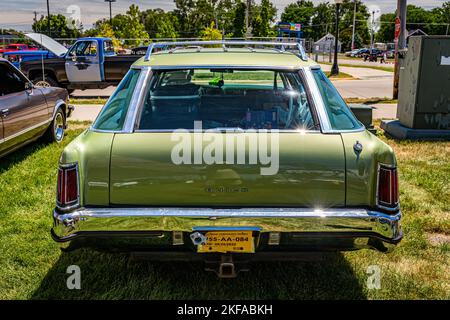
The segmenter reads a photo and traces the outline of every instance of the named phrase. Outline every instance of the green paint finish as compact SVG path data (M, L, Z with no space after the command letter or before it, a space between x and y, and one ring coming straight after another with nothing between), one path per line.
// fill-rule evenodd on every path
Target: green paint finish
M392 148L383 142L374 135L366 131L354 133L343 133L341 134L345 149L347 178L346 187L346 206L368 206L375 207L376 203L377 171L378 167L378 163L389 165L396 165L396 160ZM358 140L364 148L360 153L355 152L354 145Z
M179 142L171 141L171 133L134 133L116 135L112 149L111 168L111 203L115 205L128 205L181 206L186 205L199 206L272 206L321 207L337 207L344 206L345 196L345 159L340 135L325 135L318 133L279 133L279 171L274 175L261 175L260 168L269 165L248 164L248 154L246 154L247 164L173 164L171 157L172 148ZM227 135L227 140L231 134L213 133L213 135ZM247 135L238 132L235 136ZM196 134L190 133L191 139ZM210 143L203 142L203 147Z
M331 134L311 133L279 133L279 169L276 175L261 175L261 169L270 165L248 164L248 147L245 164L204 164L174 164L171 157L172 149L178 142L171 140L171 133L146 133L118 134L100 133L87 130L68 145L61 155L60 163L68 163L79 162L81 204L85 206L94 205L106 206L110 205L199 206L288 206L323 208L349 206L366 206L375 207L377 163L396 165L396 161L392 148L367 131L354 133ZM358 155L352 147L358 140L363 146L363 151ZM203 141L203 150L210 143ZM214 135L231 136L233 135L218 133ZM110 155L111 157L111 184L110 179ZM224 161L227 152L224 148ZM348 175L345 179L345 167ZM245 134L237 133L235 137Z
M144 61L144 57L137 60L132 66L171 66L175 67L186 66L216 65L221 66L260 66L264 68L295 67L317 66L317 63L311 60L305 61L301 60L298 56L292 53L288 52L281 53L274 50L258 50L251 52L246 49L229 49L226 53L222 49L206 48L199 52L194 49L180 49L172 53L162 52L153 53L148 61Z
M60 162L64 164L78 162L80 181L80 200L82 205L109 205L109 170L110 152L114 134L112 133L100 133L86 130L66 147L61 155Z

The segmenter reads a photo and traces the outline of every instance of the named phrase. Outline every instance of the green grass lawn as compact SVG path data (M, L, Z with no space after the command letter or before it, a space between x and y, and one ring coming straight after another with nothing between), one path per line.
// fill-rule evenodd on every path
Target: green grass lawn
M49 232L52 223L51 214L55 200L55 188L58 158L63 147L86 127L86 123L71 123L72 128L62 145L53 144L47 145L35 143L0 160L0 299L90 298L95 299L121 299L125 298L148 299L269 299L340 299L399 299L450 298L450 191L449 187L450 167L448 156L450 152L450 142L397 142L382 136L396 151L399 163L402 208L404 215L403 225L405 238L393 253L387 254L366 250L333 255L321 262L261 263L252 265L251 272L241 273L237 279L218 279L214 274L204 272L200 263L157 263L129 261L127 255L100 253L85 249L67 253L61 252L57 244L51 240ZM81 269L81 290L67 290L66 285L66 268L71 265L78 265ZM366 285L368 275L367 268L375 264L381 268L381 290L369 290Z

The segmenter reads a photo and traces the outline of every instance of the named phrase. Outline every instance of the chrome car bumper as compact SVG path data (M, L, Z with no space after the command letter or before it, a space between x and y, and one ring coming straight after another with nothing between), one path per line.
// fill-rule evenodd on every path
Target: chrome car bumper
M117 241L122 245L135 242L140 249L164 248L168 249L181 247L195 252L195 248L188 236L195 231L242 229L254 230L256 251L285 250L351 250L365 248L371 248L387 252L402 239L402 232L400 223L401 213L389 214L364 209L346 208L332 209L284 208L249 208L231 209L185 208L165 207L167 208L83 208L67 213L59 212L55 209L53 213L54 223L52 230L53 239L58 242L65 243L64 247L70 248L69 244L88 239L95 240L82 245L95 246L103 242L106 247L114 247Z

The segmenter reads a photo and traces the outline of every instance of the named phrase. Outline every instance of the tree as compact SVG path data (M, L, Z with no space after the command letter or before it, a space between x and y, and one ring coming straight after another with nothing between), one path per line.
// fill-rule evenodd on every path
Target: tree
M243 36L244 35L246 30L245 29L246 5L243 1L239 1L236 5L234 12L233 23L233 27L231 32L233 36L238 38Z
M175 38L179 36L176 30L176 16L170 13L166 13L164 10L157 8L159 9L150 9L142 13L145 29L148 33L151 38Z
M252 26L254 36L263 37L272 36L274 32L273 32L271 27L271 23L275 22L277 11L275 6L268 0L262 0L260 6L256 8L256 12L253 16Z
M127 39L123 44L131 46L136 46L141 44L145 42L149 37L148 33L145 31L145 27L141 20L142 13L139 10L138 6L134 5L131 5L128 11L124 14L119 14L113 17L110 25L109 19L105 19L99 20L94 24L94 28L85 33L88 35L96 35L107 30L110 32L108 28L103 26L105 24L109 24L112 29L115 38L122 39Z
M325 34L331 30L331 26L334 21L334 16L331 7L328 3L319 3L315 9L315 13L311 20L312 26L310 33L310 37L317 40L324 36Z
M382 42L389 43L394 41L395 26L395 22L396 14L394 13L388 13L386 14L382 14L380 18L382 22L380 28L376 34L375 38L377 42Z
M80 30L77 29L73 21L73 25L69 24L64 15L59 14L57 15L50 15L51 32L49 36L56 38L77 38L81 35ZM47 33L48 27L48 17L41 16L39 20L33 23L32 28L34 32L43 33Z
M201 36L202 40L221 40L222 38L222 33L216 28L215 27L215 23L213 22L211 22L210 26L205 28L201 31Z
M303 37L308 38L312 38L313 32L311 26L312 17L314 16L315 10L313 2L308 0L300 0L296 2L289 4L285 9L281 16L281 20L284 22L300 23L302 26Z
M120 40L117 40L114 31L109 23L102 23L99 29L95 29L96 31L94 35L92 36L99 37L111 38L114 46L115 48L119 48L121 45L121 44Z
M353 30L354 2L355 1L349 0L344 0L344 2L341 6L339 25L340 31L339 38L342 43L343 50L351 50L351 42ZM370 42L371 39L369 30L368 25L365 21L369 20L370 14L367 7L363 4L361 0L356 0L357 9L356 10L355 38L355 44L358 48ZM334 24L332 28L334 34Z

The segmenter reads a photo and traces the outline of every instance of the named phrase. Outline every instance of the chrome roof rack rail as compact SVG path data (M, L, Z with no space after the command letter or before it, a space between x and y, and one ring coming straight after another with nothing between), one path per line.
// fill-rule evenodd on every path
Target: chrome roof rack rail
M209 45L217 45L222 46L223 52L227 52L229 46L241 46L245 47L256 46L270 47L273 46L275 50L281 53L285 52L285 47L293 47L298 49L299 53L298 56L303 60L307 62L308 58L304 49L301 42L286 42L270 41L271 42L258 41L215 40L211 41L183 41L165 42L161 42L151 43L148 48L145 56L144 61L149 61L153 52L154 48L167 48L171 46L176 46L176 48L170 50L171 53L175 51L184 47L201 47ZM280 47L279 49L275 47Z

